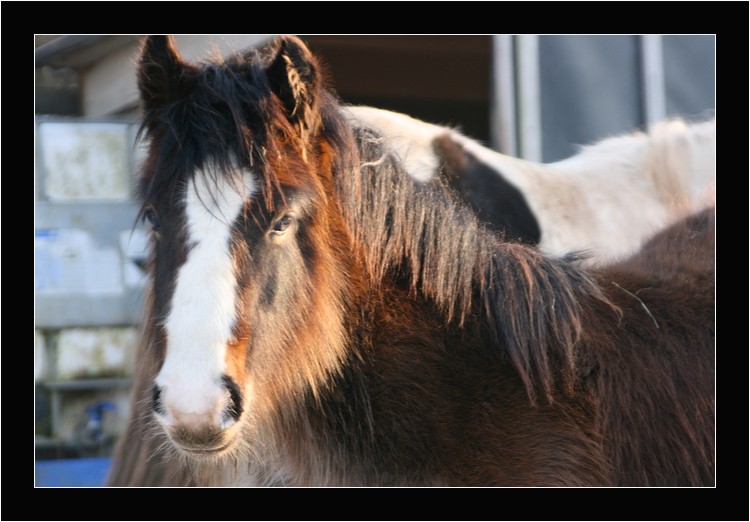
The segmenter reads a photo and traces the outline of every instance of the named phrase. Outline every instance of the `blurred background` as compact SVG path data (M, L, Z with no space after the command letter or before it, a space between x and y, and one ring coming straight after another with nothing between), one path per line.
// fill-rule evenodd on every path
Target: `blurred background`
M135 72L140 35L36 35L35 40L35 316L34 346L36 486L90 486L103 484L113 446L127 422L144 280L141 268L146 246L144 230L134 221L138 206L133 192L141 150L135 143L140 111ZM712 116L715 108L715 39L713 35L581 36L341 36L301 35L325 64L332 85L345 102L395 110L435 123L450 125L506 154L547 162L571 156L579 146L616 134L646 128L649 123L676 116L701 120ZM182 36L176 36L176 45L186 60L197 60L267 43L274 35Z

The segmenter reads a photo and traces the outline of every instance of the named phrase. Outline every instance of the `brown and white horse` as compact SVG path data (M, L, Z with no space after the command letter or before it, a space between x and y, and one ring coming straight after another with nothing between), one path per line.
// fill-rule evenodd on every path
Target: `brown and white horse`
M475 211L482 221L508 239L536 245L545 253L559 256L574 251L587 252L586 263L599 265L621 259L636 252L653 234L693 213L713 205L715 193L715 120L689 124L679 119L660 122L644 133L639 132L608 138L585 147L575 156L554 163L542 164L523 160L498 153L448 127L431 124L406 115L370 107L345 107L352 126L369 128L382 137L384 146L393 152L416 181L426 183L443 177Z
M145 457L159 463L151 482L193 485L559 485L712 485L714 480L714 320L713 211L691 217L654 238L639 255L607 269L588 271L571 258L550 258L527 246L503 241L442 183L415 183L397 157L382 147L382 135L353 126L322 82L319 64L300 39L284 38L260 52L245 52L220 63L185 64L167 37L150 37L144 44L138 72L150 149L140 182L144 217L152 224L151 276L133 419L116 455L110 485L132 484Z

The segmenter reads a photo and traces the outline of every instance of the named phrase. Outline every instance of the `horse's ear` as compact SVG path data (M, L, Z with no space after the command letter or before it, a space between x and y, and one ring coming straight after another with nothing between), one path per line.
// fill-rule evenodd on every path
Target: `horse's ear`
M180 95L185 88L194 69L182 60L175 46L173 37L164 35L148 36L143 43L138 66L138 82L141 98L145 105L146 109L158 109Z
M319 64L303 41L293 36L284 36L278 42L278 49L267 67L266 72L272 90L282 102L286 108L288 117L291 122L299 125L303 130L312 131L316 127L317 117L317 99L321 81Z

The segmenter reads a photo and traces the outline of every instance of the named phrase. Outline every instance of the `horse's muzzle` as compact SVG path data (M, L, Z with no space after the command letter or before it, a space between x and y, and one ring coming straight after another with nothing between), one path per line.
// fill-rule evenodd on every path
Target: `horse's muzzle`
M199 456L220 454L231 446L235 430L233 429L240 419L243 411L242 402L243 398L238 386L230 377L225 375L222 379L222 384L226 392L223 398L207 411L185 411L169 403L169 391L155 384L152 391L152 408L156 417L174 444L180 449L189 454Z

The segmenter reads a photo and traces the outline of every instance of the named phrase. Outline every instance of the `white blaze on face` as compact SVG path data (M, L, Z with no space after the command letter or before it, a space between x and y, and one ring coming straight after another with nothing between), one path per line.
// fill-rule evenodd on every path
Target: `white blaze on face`
M230 251L231 226L241 213L246 197L255 191L255 181L250 173L237 174L233 181L221 174L215 182L203 172L197 172L193 180L188 183L185 202L187 247L187 259L178 272L169 314L165 323L167 338L166 358L155 383L161 387L161 396L168 423L221 422L220 418L227 392L222 382L226 364L225 359L226 346L232 337L232 326L236 317L235 296L236 277Z

